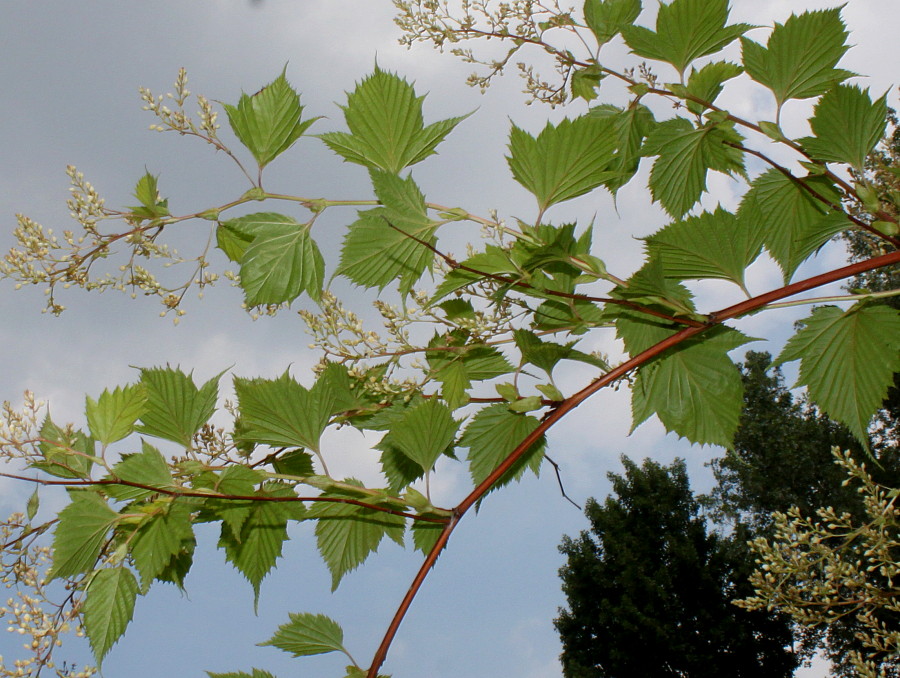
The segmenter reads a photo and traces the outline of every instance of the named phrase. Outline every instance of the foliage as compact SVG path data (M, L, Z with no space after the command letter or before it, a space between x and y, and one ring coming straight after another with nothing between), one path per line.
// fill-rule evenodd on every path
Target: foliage
M827 506L839 514L847 513L856 522L865 519L865 505L855 487L847 486L845 470L833 463L832 448L843 448L859 462L866 458L866 452L849 431L827 417L807 402L797 399L786 389L780 369L771 367L771 356L750 351L741 367L744 384L744 408L733 448L711 463L718 484L703 502L715 519L758 539L774 537L776 514L793 510L804 516L813 515L821 507ZM858 622L850 615L811 627L798 627L798 634L806 647L822 647L831 661L833 675L853 676L857 673L849 658L854 653L866 650L857 638ZM882 482L896 484L900 461L897 448L873 445L877 460L868 473ZM749 564L755 556L746 546L740 545ZM891 676L897 669L885 664L885 671Z
M846 512L840 513L831 507L818 509L815 517L805 516L796 508L774 514L774 532L771 538L757 538L752 545L760 566L751 576L755 594L739 602L746 609L776 608L789 614L799 623L812 626L832 623L843 618L856 619L855 632L862 649L852 648L847 656L857 675L867 678L884 678L895 674L896 658L900 650L900 602L897 584L900 547L900 525L897 508L898 489L876 483L866 469L849 454L834 448L835 457L859 489L865 508L865 518L861 520Z
M493 489L541 466L551 427L600 389L630 381L635 426L656 415L668 430L698 443L731 445L742 404L740 374L729 354L750 340L734 324L748 314L818 301L796 295L899 262L896 212L873 211L865 185L843 179L881 138L884 101L844 83L852 74L838 67L848 37L838 10L797 14L771 31L765 46L745 38L746 24L729 24L727 1L674 0L661 10L655 31L641 26L638 0L588 0L581 15L531 0L497 4L396 1L405 41L452 42L496 38L512 47L476 84L486 85L522 48L537 47L556 59L561 81L552 86L523 65L529 91L538 99L561 105L572 95L590 101L619 81L628 106L602 104L536 134L513 124L507 155L513 177L536 198L534 214L509 223L496 212L483 216L427 199L410 168L430 158L466 115L426 123L422 98L405 78L377 67L357 84L342 107L346 129L325 130L317 137L341 159L367 168L374 194L349 201L268 192L262 174L324 123L308 118L286 73L225 109L232 132L247 151L233 149L219 136L218 113L206 97L197 96L197 120L184 109L191 96L182 70L168 99L141 90L156 130L200 139L230 159L250 183L246 192L220 204L177 214L162 193L166 178L146 173L136 181L135 206L113 210L74 166L69 207L78 225L57 235L22 215L0 273L18 285L38 284L47 291L47 311L62 313L62 289L118 290L159 298L165 314L180 320L184 295L227 278L243 289L245 305L256 318L298 305L320 359L313 375L232 376L236 402L219 409L220 377L199 384L177 367L144 366L137 379L86 399L85 425L59 425L31 395L22 409L4 405L0 451L22 481L69 488L70 502L53 521L32 525L35 506L5 524L4 554L53 528L52 580L60 580L66 596L44 635L55 639L70 620L79 618L100 662L126 630L137 599L159 581L183 586L195 549L195 524L220 524L219 548L259 595L262 582L279 560L290 523L309 520L335 587L388 539L411 544L426 556L368 665L350 664L347 676L376 678L403 619L458 523ZM781 361L798 360L814 401L861 438L892 382L900 341L898 312L882 302L895 290L830 296L831 305L812 312L781 354ZM650 164L649 192L673 220L646 241L646 258L637 270L612 272L594 238L592 225L548 221L555 205L602 188L613 193L632 180L641 164ZM325 430L347 425L372 434L385 482L375 487L329 474ZM884 253L791 282L802 264L845 229L863 230L883 244ZM319 613L300 613L268 642L293 654L345 650L336 622ZM714 103L742 70L774 97L773 121L744 121ZM467 464L474 486L454 507L436 507L429 496L432 476L453 463ZM386 329L376 333L328 287L336 275L370 293ZM746 183L748 191L735 213L705 210L710 170ZM326 261L317 243L317 218L350 207L339 262ZM810 138L788 139L779 125L783 102L817 97ZM782 267L785 283L765 291L748 291L745 272L764 249ZM694 293L709 280L730 281L747 299L723 308L700 308ZM599 60L600 47L619 36L652 66L615 70ZM164 243L167 235L189 223L208 227L208 244L184 259ZM486 240L459 261L445 251L448 232L462 222L482 227ZM586 352L579 341L605 331L622 339L627 356L613 359ZM564 394L552 375L561 361L578 362L585 377L580 389ZM660 120L644 102L656 99L678 103L672 116ZM721 50L741 39L741 64L716 60ZM553 40L575 33L584 49L579 55ZM187 272L178 283L156 276L168 264ZM38 640L32 665L49 666L52 659ZM10 576L25 587L42 579L12 569ZM655 68L676 70L679 82L662 84ZM223 409L233 420L221 428L210 423ZM179 446L175 456L164 455L161 441ZM777 162L787 152L797 162Z
M602 504L589 500L585 513L592 527L575 539L565 537L560 548L568 560L560 572L568 604L555 622L563 643L562 664L566 678L600 678L606 676L791 676L802 658L790 651L792 636L788 620L775 614L736 612L730 602L750 590L747 580L748 560L740 546L741 532L727 538L708 531L698 503L690 490L684 461L678 461L666 468L646 459L641 467L624 457L625 476L610 474L614 494Z

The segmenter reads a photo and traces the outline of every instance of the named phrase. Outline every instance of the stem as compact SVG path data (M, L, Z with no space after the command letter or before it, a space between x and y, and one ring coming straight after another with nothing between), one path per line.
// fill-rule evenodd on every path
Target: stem
M874 269L900 263L900 250L833 270L752 298L710 314L708 322L699 327L686 327L614 368L559 404L557 408L551 411L529 435L525 437L494 471L479 484L453 511L453 516L430 551L398 608L367 673L367 678L377 678L378 671L384 662L387 652L405 615L428 573L445 547L456 524L529 449L539 438L557 422L596 392L609 385L668 350L729 320L755 311L777 300Z
M46 486L85 487L109 485L116 485L133 487L172 497L188 497L211 498L238 501L271 502L338 503L350 504L380 512L396 515L415 520L440 524L447 524L452 518L440 518L428 516L422 516L351 498L312 496L296 496L290 497L250 495L236 495L178 489L172 490L134 482L116 479L86 480L52 480L23 476L7 473L0 473L0 477L31 482Z

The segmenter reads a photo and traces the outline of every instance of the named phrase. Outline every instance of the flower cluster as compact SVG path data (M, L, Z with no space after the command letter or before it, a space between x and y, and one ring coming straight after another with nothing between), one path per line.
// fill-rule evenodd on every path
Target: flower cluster
M798 623L811 627L854 614L858 624L857 635L869 649L867 657L853 651L849 659L862 678L886 678L885 668L879 668L880 661L900 655L900 636L895 623L889 626L884 620L900 615L900 514L897 503L900 490L876 484L864 465L854 460L850 453L834 449L837 462L848 472L848 482L858 482L868 520L860 526L848 512L838 515L832 507L818 509L816 517L804 517L796 507L785 513L775 513L775 531L771 539L759 538L750 543L757 556L758 568L750 578L757 594L736 604L751 609L777 609L788 613Z

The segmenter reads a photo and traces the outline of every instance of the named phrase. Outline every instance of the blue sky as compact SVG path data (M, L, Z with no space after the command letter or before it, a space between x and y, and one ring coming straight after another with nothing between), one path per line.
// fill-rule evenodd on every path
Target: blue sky
M215 0L138 2L8 2L0 3L0 85L6 97L0 135L3 162L0 168L0 250L10 246L15 212L23 212L50 228L67 228L65 165L76 164L112 206L129 204L134 184L145 168L160 177L160 188L175 212L191 212L226 201L246 189L241 175L200 143L147 131L152 118L141 109L137 87L167 92L180 66L188 68L191 90L229 103L271 81L285 67L309 114L330 116L311 131L341 128L340 112L335 105L375 63L415 81L419 93L430 92L424 106L427 121L477 110L415 175L429 199L483 213L495 207L505 216L529 216L533 199L512 181L503 158L509 119L535 132L547 118L583 112L583 102L563 111L524 105L520 82L512 73L482 96L464 85L469 66L422 46L411 52L398 45L392 7L386 0L332 0L317 2ZM560 497L553 474L549 471L489 498L456 532L403 626L384 669L396 676L557 678L559 644L551 623L562 600L556 573L563 561L556 548L562 536L585 528L582 515ZM296 662L273 648L257 648L292 611L322 612L344 624L347 645L361 663L367 662L421 558L389 544L330 595L329 574L314 552L310 527L293 528L280 569L264 581L258 617L253 617L252 590L215 549L216 532L202 528L198 561L187 581L188 596L163 586L139 601L133 625L105 662L106 677L201 676L204 670L225 671L260 667L282 676L339 676L340 658L325 657ZM296 375L313 363L299 319L290 312L254 322L239 308L240 292L223 285L188 303L188 314L177 327L159 317L156 301L71 293L62 300L70 309L59 319L40 314L43 297L38 289L17 292L0 285L0 339L4 348L0 372L0 399L16 401L27 387L49 402L55 419L81 421L83 396L136 379L133 367L177 363L203 381L227 367L240 376L275 376L291 364ZM606 471L620 469L619 457L687 458L696 489L705 489L710 479L703 466L718 451L689 447L649 421L631 436L627 393L606 392L583 404L550 439L550 454L560 463L568 492L578 501L607 493ZM641 247L634 239L666 223L639 179L620 193L617 212L608 196L590 194L552 212L553 220L598 218L595 247L613 269L627 273L637 265ZM891 88L900 58L900 21L894 0L851 0L844 11L854 46L842 65L871 77L861 82L878 94ZM314 139L304 139L267 171L270 190L334 198L367 198L372 194L363 169L342 163ZM834 6L820 1L733 0L733 20L765 25L802 9ZM350 432L332 438L337 473L375 478L366 440ZM746 118L765 118L771 102L740 85L726 103ZM450 505L463 496L469 484L464 470L447 465L435 490ZM317 236L333 263L342 225L354 218L347 212L326 218ZM747 333L786 332L797 315L785 312L749 322ZM2 481L0 506L6 513L21 505L32 489ZM716 178L709 204L735 205L740 184ZM763 259L754 267L750 285L761 291L776 281L776 267ZM17 653L18 636L0 634L0 652L7 660ZM87 662L86 648L73 641L60 658ZM611 338L586 341L586 349L617 350ZM206 235L187 232L176 238L186 250ZM563 376L560 385L574 387L582 377L575 371ZM728 293L716 289L707 298L715 305ZM805 104L794 103L787 115L806 113ZM59 499L47 494L44 515ZM750 347L778 351L777 343Z

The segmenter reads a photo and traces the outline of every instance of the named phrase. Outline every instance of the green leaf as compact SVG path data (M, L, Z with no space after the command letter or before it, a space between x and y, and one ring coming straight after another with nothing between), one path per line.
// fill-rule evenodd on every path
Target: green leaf
M280 447L302 447L318 452L320 436L328 424L332 409L333 396L326 383L317 383L313 388L308 390L291 378L287 371L276 380L234 378L234 384L239 403L240 418L242 426L239 438L244 441Z
M658 155L650 174L650 187L654 201L659 201L669 214L678 219L694 206L706 189L707 170L716 170L730 175L737 174L744 175L743 152L726 144L740 144L743 138L730 127L722 125L707 125L696 128L685 118L675 118L658 124L646 139L642 153L646 156Z
M652 111L642 104L634 103L628 107L623 109L607 104L592 107L587 115L611 119L616 140L617 151L609 167L614 172L615 176L603 184L614 193L628 182L637 171L641 156L642 142L656 124Z
M114 391L104 390L97 402L90 397L86 397L86 417L92 435L104 445L123 439L133 431L135 423L142 414L145 406L146 394L140 384L117 387Z
M455 421L448 407L435 398L430 398L423 403L409 408L399 420L391 427L390 432L393 443L408 457L421 466L424 471L430 471L440 456L454 441L459 422Z
M156 219L170 215L168 208L168 200L161 198L158 190L157 177L146 172L137 183L134 193L135 198L140 202L140 206L130 207L132 214L136 216L148 219Z
M371 176L376 195L384 207L360 212L358 221L351 226L344 242L339 272L360 285L384 287L395 279L399 279L401 293L407 293L433 261L434 252L422 242L432 246L437 243L434 236L436 226L427 216L424 197L411 176L404 179L379 170L371 170Z
M138 589L137 581L131 571L124 567L101 569L91 580L84 599L82 616L85 631L99 666L109 650L122 635L132 618Z
M316 504L310 508L308 514L309 518L317 520L315 531L319 550L332 575L332 591L336 590L343 576L357 567L376 549L386 535L402 546L405 521L404 517L345 503L323 503ZM322 496L349 496L341 493L327 493Z
M728 279L743 288L745 270L760 254L762 243L762 229L760 225L740 222L736 216L718 207L714 213L705 212L697 216L674 222L645 239L650 256L661 261L666 276L677 280L698 279Z
M696 311L690 291L685 287L667 276L660 259L651 257L645 265L629 278L627 287L617 289L612 292L612 296L640 304L660 307L669 314L692 316ZM617 317L623 312L627 315L630 311L616 310L618 311L607 310L608 316ZM650 346L646 345L636 350L640 351ZM632 348L626 347L634 355Z
M790 339L775 364L801 359L798 385L807 385L812 399L831 417L845 424L866 447L869 443L867 432L868 423L880 406L894 380L894 374L900 370L900 312L885 305L870 305L858 303L845 312L835 306L824 306L815 309L809 317L802 321L803 327Z
M401 291L408 292L433 260L434 254L431 250L409 237L409 233L433 246L436 242L433 227L413 232L401 224L390 222L388 211L382 207L358 212L359 218L350 226L342 247L341 260L337 273L345 276L357 285L382 289L395 280L400 280Z
M70 490L69 495L72 502L59 513L59 521L54 531L52 578L63 578L87 572L93 569L110 530L119 517L96 492L82 490Z
M603 361L596 357L573 348L573 344L562 345L551 342L545 342L532 332L522 329L513 331L515 342L521 352L523 361L531 364L545 371L548 375L552 375L552 371L561 360L571 360L586 363L607 371L610 367Z
M135 566L141 576L142 590L147 591L152 581L163 573L175 557L186 551L192 551L195 540L191 519L191 506L183 500L166 501L156 502L153 510L133 534L130 541L130 550Z
M476 485L483 481L540 423L535 417L510 411L507 404L499 403L483 409L476 414L467 427L458 445L469 448L468 458L471 477ZM491 489L496 489L520 478L527 468L537 474L543 458L546 440L543 434L513 466Z
M26 514L28 521L33 520L39 509L40 501L38 488L36 488L28 500L26 506Z
M46 460L31 462L29 466L61 478L88 478L93 464L92 458L95 452L95 442L92 438L77 430L61 429L54 424L48 414L41 426L40 433L41 442L37 445Z
M279 455L273 462L273 467L276 473L301 477L311 476L315 474L312 457L310 454L298 449L293 449Z
M600 66L595 64L573 71L571 77L570 86L573 100L578 98L582 98L586 101L590 101L597 98L597 90L604 75Z
M236 233L250 241L240 255L240 267L241 286L245 293L245 301L248 306L283 303L292 301L305 291L315 300L319 299L324 282L324 260L317 245L310 235L310 225L300 223L288 216L274 213L256 213L221 223L220 231ZM224 243L230 252L237 253L239 248L230 240L226 239Z
M286 527L289 519L296 519L298 512L297 506L291 506L289 502L259 501L252 503L250 512L242 526L239 539L235 537L230 528L223 524L218 546L225 549L226 557L250 582L254 591L254 609L258 604L261 582L274 566L277 560L281 556L283 543L289 538ZM290 487L274 483L268 483L256 494L261 497L292 497L296 496Z
M510 134L508 163L515 179L537 197L539 207L542 211L554 204L568 200L584 194L613 178L616 174L609 169L614 156L616 139L610 132L613 125L610 120L587 115L571 120L565 119L555 126L549 122L536 138L513 124Z
M698 444L712 444L729 447L738 424L743 402L743 387L738 369L726 353L751 340L737 331L723 326L707 333L698 341L686 342L668 351L640 369L632 387L633 430L655 412L667 430ZM661 339L670 334L670 330L661 330L653 323L648 323L650 332ZM635 327L625 329L626 322L623 318L617 325L626 337L639 331ZM634 356L633 348L628 351Z
M674 0L667 5L660 4L656 22L656 32L640 26L625 26L622 31L625 41L635 54L643 57L667 62L673 65L679 73L683 74L687 66L696 59L719 51L754 26L747 24L737 24L726 26L729 11L728 0Z
M107 480L120 480L165 489L173 488L173 480L167 462L158 449L142 440L142 452L133 454L123 455L121 459L113 468ZM125 485L106 485L103 490L112 497L119 500L131 500L145 498L153 494L153 490Z
M431 376L443 385L442 396L453 409L467 403L469 399L467 392L473 380L477 381L490 379L513 371L513 367L497 349L481 344L466 344L469 335L458 330L444 335L436 335L429 344L430 351L426 351Z
M848 34L840 17L840 7L831 9L805 12L800 15L792 15L783 25L776 23L765 47L745 38L741 39L744 68L751 78L772 90L779 109L786 100L810 98L824 93L834 85L855 74L835 67L848 48L845 42Z
M279 626L275 634L267 641L258 645L265 646L273 646L291 654L295 657L315 655L338 651L350 656L343 644L343 632L339 624L325 615L306 613L299 614L289 613L290 622Z
M555 330L566 328L572 334L582 334L592 327L603 325L606 321L602 311L595 303L585 300L558 300L550 300L543 302L534 312L534 329L539 330Z
M692 68L685 91L692 96L708 103L713 103L723 89L724 82L739 75L744 71L741 66L727 61L708 63L699 70ZM703 113L707 107L690 100L685 103L689 111L698 115Z
M318 118L313 118L305 121L301 119L303 108L298 94L287 81L284 70L275 80L251 96L242 93L237 106L224 105L232 129L240 141L250 150L261 169L290 147Z
M172 441L184 447L190 447L194 436L214 413L218 394L218 381L222 374L215 376L198 389L190 374L186 375L178 368L141 368L141 383L146 390L147 400L145 409L140 418L142 423L135 428L138 432Z
M848 163L860 172L864 169L866 158L885 133L887 111L886 94L873 103L868 92L856 86L837 85L824 94L816 105L814 115L810 120L810 125L815 136L799 140L804 149L814 158L828 162Z
M342 107L350 133L334 132L320 135L321 139L336 153L347 161L397 174L404 168L417 163L435 153L435 148L455 126L469 115L451 118L425 126L422 115L422 103L425 96L417 97L411 85L395 74L382 70L376 66L373 74L362 80L348 97L347 105Z
M850 223L843 212L831 210L826 204L814 198L797 182L801 182L833 204L840 204L840 197L827 178L819 176L810 176L795 181L773 168L756 178L741 203L738 213L741 228L762 229L764 245L779 265L784 273L785 282L789 281L799 265L837 233L850 227Z
M583 7L585 22L597 38L599 45L607 43L626 27L631 25L637 18L641 11L641 0L585 0Z
M445 526L441 524L417 520L412 522L411 531L415 548L426 555L430 552L444 530Z
M423 476L425 471L419 463L409 458L394 444L391 436L387 433L376 446L382 453L379 460L383 474L388 481L389 488L393 491L398 491L406 487Z

